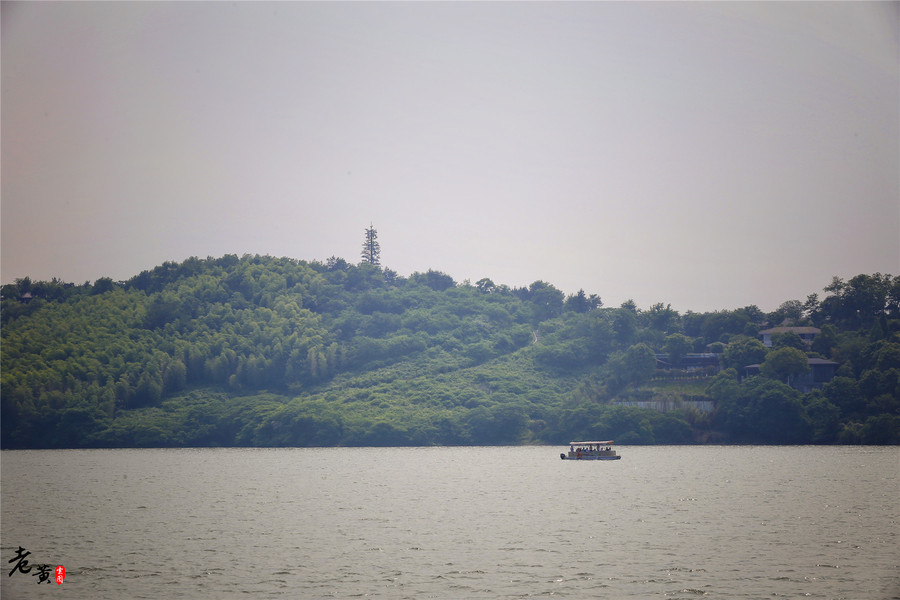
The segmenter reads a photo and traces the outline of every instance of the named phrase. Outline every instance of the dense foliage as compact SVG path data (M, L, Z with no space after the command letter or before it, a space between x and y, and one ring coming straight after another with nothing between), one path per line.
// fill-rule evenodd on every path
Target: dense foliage
M900 443L900 277L877 274L832 281L822 302L814 293L804 303L790 300L769 315L752 306L732 311L680 314L662 303L641 311L630 301L617 308L603 307L599 297L581 292L567 297L552 285L538 280L526 288L511 288L486 280L458 283L438 270L401 277L371 258L355 266L337 257L322 263L270 257L229 255L161 265L121 283L105 278L84 285L23 279L2 287L2 382L2 447L291 446L566 443L573 438L614 438L621 443ZM807 355L840 362L837 378L805 395L784 383L805 369ZM822 328L810 348L790 335L781 336L770 350L757 340L760 327L787 321ZM690 352L718 352L727 370L686 371L680 363ZM743 366L761 363L761 376L744 378ZM666 354L667 368L657 369L657 354Z

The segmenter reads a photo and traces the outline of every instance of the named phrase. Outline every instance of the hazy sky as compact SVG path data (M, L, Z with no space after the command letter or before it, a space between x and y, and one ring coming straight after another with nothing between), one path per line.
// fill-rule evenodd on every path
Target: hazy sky
M330 3L2 2L2 280L59 278L78 283L104 276L123 280L168 260L247 253L324 260L333 255L358 263L366 226L375 224L384 265L403 275L432 268L473 283L484 277L515 287L543 279L570 294L582 288L613 307L632 297L641 309L662 301L684 312L757 305L766 310L821 290L833 277L900 270L900 3L515 3Z

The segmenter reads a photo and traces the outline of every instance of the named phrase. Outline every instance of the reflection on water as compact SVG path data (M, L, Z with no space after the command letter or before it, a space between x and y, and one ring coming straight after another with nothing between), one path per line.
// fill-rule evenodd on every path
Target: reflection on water
M64 564L66 598L254 597L513 598L536 596L626 598L739 598L794 597L865 599L900 598L898 531L898 447L621 447L622 461L560 461L558 447L517 448L249 449L14 451L2 452L2 555L5 564L21 546L31 552L34 563ZM2 598L31 598L50 593L30 575L2 576Z

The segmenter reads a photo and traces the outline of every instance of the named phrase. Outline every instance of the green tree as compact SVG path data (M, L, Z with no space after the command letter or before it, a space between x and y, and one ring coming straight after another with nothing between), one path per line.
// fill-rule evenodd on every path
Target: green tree
M836 443L840 429L840 409L828 400L819 389L807 395L803 402L813 430L813 442L818 443Z
M798 324L802 319L804 304L797 300L790 300L781 304L777 310L772 313L769 318L770 322L777 324L787 322L787 323Z
M860 430L860 443L869 444L895 445L900 444L900 416L887 414L884 414L868 418Z
M115 288L115 284L110 277L101 277L96 280L93 286L92 294L100 294L105 293L111 291Z
M840 408L842 417L846 420L859 414L865 409L865 400L860 389L859 384L857 380L849 377L838 376L823 386L823 392L826 398L833 404Z
M622 346L630 344L635 340L637 329L637 319L635 310L632 310L633 301L630 306L626 306L627 303L623 303L622 307L615 310L612 324L612 328L616 339Z
M561 314L564 303L564 293L550 284L540 281L535 281L530 285L529 289L531 297L531 301L534 307L534 322L538 323L557 316Z
M709 344L717 341L728 342L733 335L743 335L748 325L751 323L750 318L744 309L734 311L724 311L705 314L700 330L705 342Z
M764 376L790 384L795 377L808 373L810 370L806 354L795 348L787 347L770 351L766 356L766 360L762 364L760 368L761 372Z
M735 369L738 373L742 373L744 368L749 365L760 364L765 360L768 351L764 344L758 339L742 336L740 336L732 339L726 347L723 356L725 362L728 367Z
M656 357L654 352L643 342L630 347L622 354L611 361L615 379L620 387L631 385L637 387L649 381L656 369Z
M487 278L483 278L476 282L476 287L479 292L487 294L495 292L496 287L494 283L491 279Z
M670 363L674 366L680 366L683 359L690 351L693 346L693 340L682 334L673 334L666 337L665 344L665 349L669 356Z
M409 279L415 283L421 283L436 291L440 292L455 287L456 283L450 276L442 272L429 269L425 274L416 272L411 275Z
M785 347L794 348L803 351L808 347L801 337L792 331L787 331L789 332L777 333L772 336L772 345L773 349L787 348Z
M565 301L565 308L567 310L579 313L587 313L592 307L590 299L585 294L584 289L579 289L577 293L567 297Z
M361 256L363 262L376 266L380 266L380 245L377 240L377 232L372 224L367 228L365 230L365 238L362 249Z
M345 271L349 269L350 265L345 259L335 256L331 256L326 260L325 267L328 272L338 272Z
M802 308L803 312L803 316L811 322L818 323L819 321L820 304L818 294L813 293L808 295L806 300L803 304Z
M664 305L662 302L655 304L644 314L651 328L663 333L667 333L676 329L680 319L677 311L673 310L669 304Z
M783 383L763 377L752 377L740 385L737 398L720 403L717 418L719 422L735 441L778 444L806 443L812 440L813 429L805 409L800 400L800 393Z
M822 301L820 309L824 316L832 321L855 327L870 327L880 315L890 311L892 307L893 291L898 284L897 279L887 274L876 273L872 275L860 274L845 282L840 277L834 277L831 284L823 289L831 294Z
M833 324L824 324L821 328L820 332L813 340L811 346L812 350L828 358L832 356L833 350L837 343L838 330Z
M465 420L471 442L477 444L516 444L521 442L526 431L527 417L522 407L505 404L498 404L490 408L484 407L478 407L469 412Z
M722 371L715 376L706 388L706 393L715 400L720 403L734 402L739 395L740 389L737 372L734 368L730 368Z

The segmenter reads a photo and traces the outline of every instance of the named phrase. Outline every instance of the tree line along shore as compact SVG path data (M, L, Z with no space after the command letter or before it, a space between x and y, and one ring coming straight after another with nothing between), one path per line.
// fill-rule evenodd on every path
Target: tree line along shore
M749 443L758 444L900 444L900 276L860 274L846 281L836 278L804 300L788 300L769 314L752 305L736 310L680 313L662 302L643 309L628 301L617 307L604 307L601 296L580 291L569 296L543 280L515 289L486 279L458 282L436 269L403 277L377 263L377 246L366 236L370 255L356 265L335 256L323 262L249 255L168 262L121 282L105 278L81 285L24 278L2 287L0 365L0 442L3 448L177 447L216 446L345 446L565 444L574 439L612 439L625 444Z

